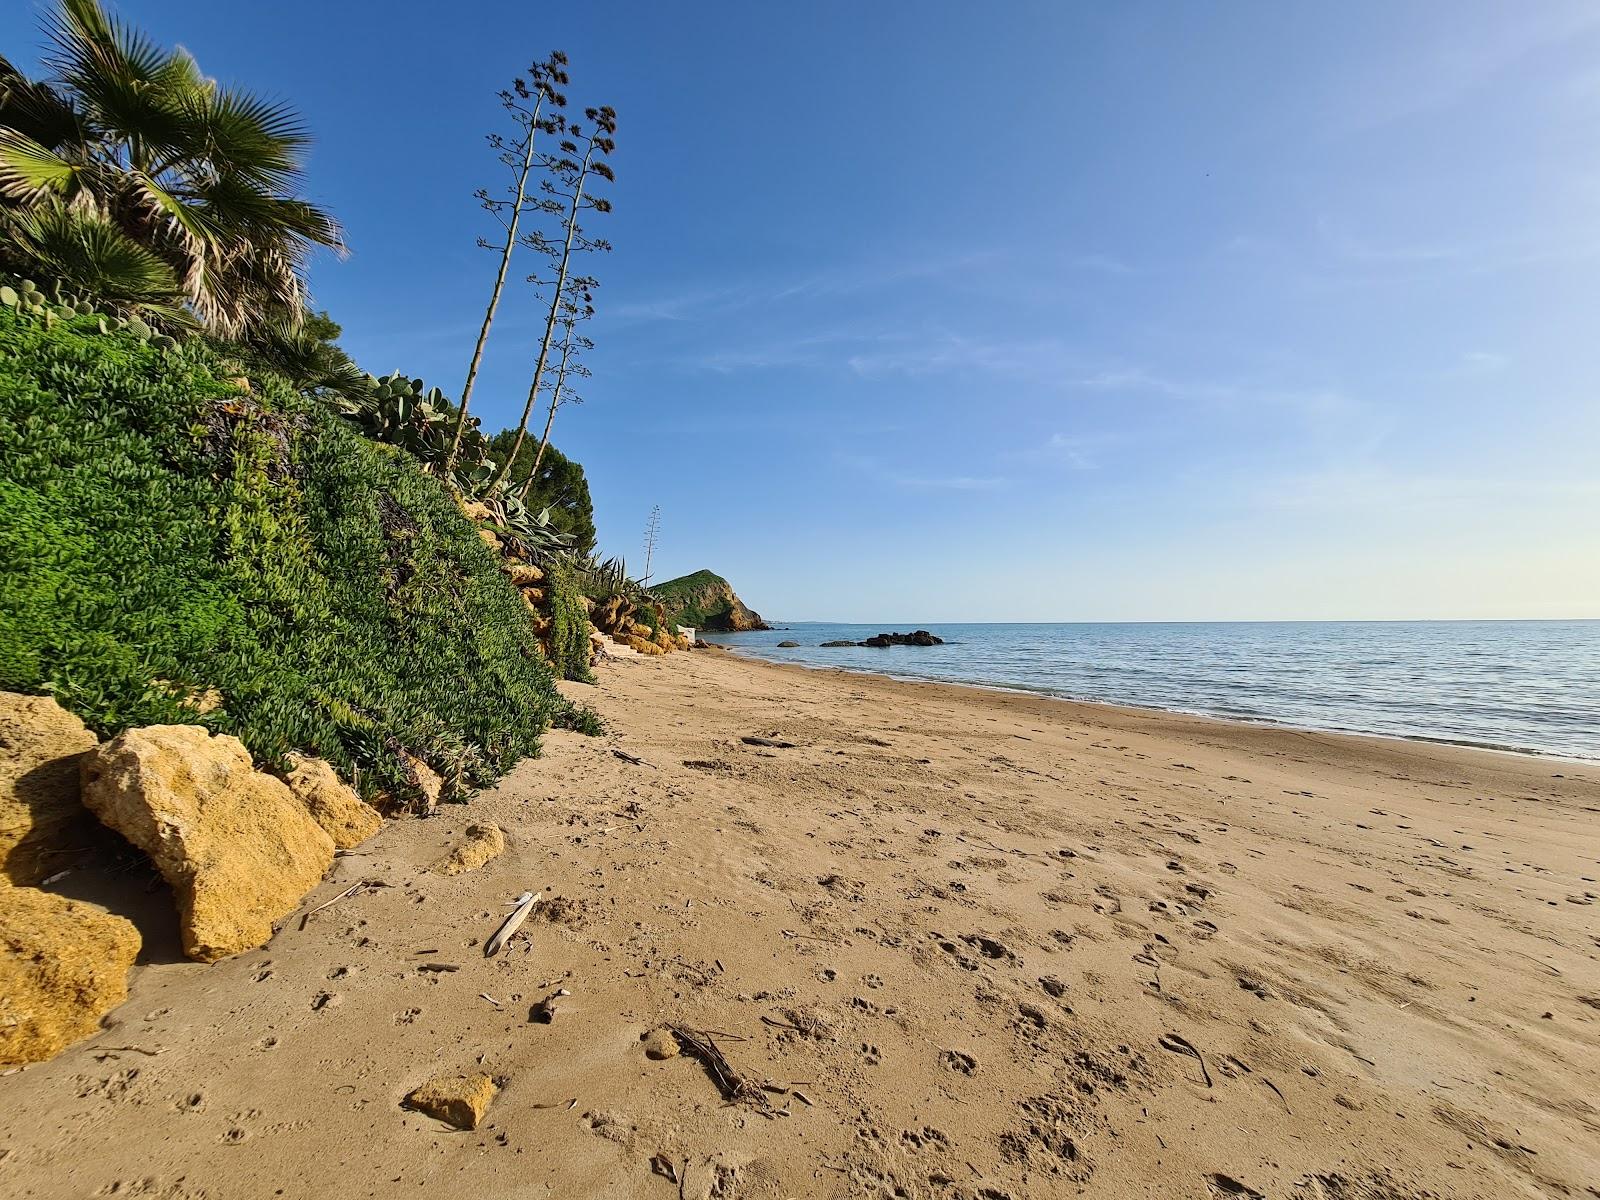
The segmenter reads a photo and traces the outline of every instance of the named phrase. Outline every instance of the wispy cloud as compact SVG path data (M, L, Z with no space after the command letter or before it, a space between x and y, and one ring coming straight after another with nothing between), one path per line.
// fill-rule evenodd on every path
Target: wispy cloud
M1337 127L1348 133L1365 133L1382 125L1452 108L1505 76L1524 61L1600 31L1600 11L1588 3L1549 4L1490 7L1487 11L1501 18L1491 31L1474 21L1442 24L1445 35L1427 44L1396 45L1389 59L1379 60L1381 73L1364 79L1340 80L1341 106L1333 107Z
M1038 445L1014 452L1013 457L1023 460L1057 465L1073 471L1085 471L1099 469L1101 452L1118 438L1109 434L1079 434L1071 435L1057 432Z
M878 457L839 453L835 455L836 461L859 472L880 484L906 490L976 492L993 491L1007 487L1011 481L1000 476L932 475L905 472L899 468L883 463Z
M904 334L882 337L875 348L850 355L845 364L857 375L926 375L959 372L970 372L1042 379L1057 377L1062 367L1072 356L1065 346L1055 339L985 339L950 333L937 333L929 335Z
M948 277L995 267L1003 256L997 252L978 251L957 255L915 252L857 262L833 264L789 278L755 278L691 287L676 292L627 299L607 309L606 317L625 322L685 322L720 319L733 312L763 308L814 299L834 298L892 288L898 285ZM1114 269L1114 260L1106 259L1101 269Z
M1176 377L1134 366L1110 368L1066 380L1070 386L1091 390L1140 393L1205 404L1232 407L1286 408L1314 416L1333 416L1347 413L1358 407L1351 398L1335 388L1283 387L1199 378Z
M1462 373L1475 374L1483 374L1498 371L1507 367L1511 360L1507 355L1495 352L1476 350L1465 353L1462 357L1460 369Z

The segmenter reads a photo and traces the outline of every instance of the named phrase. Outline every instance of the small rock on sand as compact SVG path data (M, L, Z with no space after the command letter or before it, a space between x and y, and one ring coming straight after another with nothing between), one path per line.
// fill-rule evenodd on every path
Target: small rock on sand
M492 1077L481 1072L467 1075L445 1071L437 1074L405 1097L404 1106L420 1112L460 1129L469 1130L476 1129L499 1089Z
M656 1028L643 1035L642 1040L646 1056L653 1060L665 1060L678 1056L680 1048L675 1036L668 1029Z
M442 875L453 876L475 870L502 854L505 849L505 838L502 830L496 824L482 825L469 825L465 832L464 841L433 867L434 871Z

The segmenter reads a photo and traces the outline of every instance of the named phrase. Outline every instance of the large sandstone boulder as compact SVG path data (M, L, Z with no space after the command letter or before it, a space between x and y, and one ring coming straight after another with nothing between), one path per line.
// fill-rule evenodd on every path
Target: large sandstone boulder
M0 1064L9 1065L47 1060L69 1045L96 1032L103 1015L127 999L127 975L142 944L133 924L91 905L32 888L0 885Z
M98 743L78 717L64 710L53 698L0 692L0 881L7 879L16 884L35 884L59 867L63 850L71 849L76 839L73 835L88 819L80 800L79 765L82 755Z
M332 864L334 843L281 780L255 771L248 753L237 737L211 734L199 726L175 725L130 729L86 756L83 762L83 801L91 811L149 855L173 889L178 902L184 951L191 958L210 962L261 945L271 938L273 922L292 912Z
M304 806L312 818L332 840L337 849L347 849L357 846L375 834L381 828L383 819L376 809L364 802L355 791L341 780L328 762L311 756L292 755L290 771L282 777L289 789Z

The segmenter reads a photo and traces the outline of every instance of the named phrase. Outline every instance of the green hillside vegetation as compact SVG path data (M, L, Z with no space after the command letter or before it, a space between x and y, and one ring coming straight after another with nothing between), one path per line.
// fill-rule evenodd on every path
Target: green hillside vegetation
M548 510L550 522L554 528L571 539L573 552L585 558L594 552L596 541L592 499L583 466L567 458L554 444L545 448L538 472L529 487L523 502L533 512ZM526 482L538 448L537 443L525 440L506 478L506 487L519 492ZM503 462L515 438L514 430L504 430L488 439L490 455L495 462Z
M708 570L702 570L650 587L650 593L660 604L670 622L700 629L731 631L765 628L762 618L741 602L726 579Z
M236 380L239 364L197 339L181 345L130 330L105 332L98 317L44 318L0 307L0 690L52 694L104 736L133 725L187 721L240 736L259 763L279 763L292 748L326 757L366 793L413 794L407 754L433 765L458 797L489 782L536 748L541 731L572 710L556 691L520 599L477 532L439 480L420 471L409 454L364 438L350 422L272 374L253 371L248 391Z

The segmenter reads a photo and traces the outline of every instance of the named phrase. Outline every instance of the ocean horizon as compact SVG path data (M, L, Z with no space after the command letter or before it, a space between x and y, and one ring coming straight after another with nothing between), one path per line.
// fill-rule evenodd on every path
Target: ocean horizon
M1138 622L850 623L792 620L765 631L703 634L704 638L759 659L880 674L903 679L984 686L1063 699L1131 706L1313 730L1403 738L1581 760L1600 760L1600 620L1529 620ZM819 643L925 628L946 641L935 647L822 647ZM779 648L785 639L800 642L797 648Z

